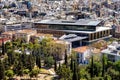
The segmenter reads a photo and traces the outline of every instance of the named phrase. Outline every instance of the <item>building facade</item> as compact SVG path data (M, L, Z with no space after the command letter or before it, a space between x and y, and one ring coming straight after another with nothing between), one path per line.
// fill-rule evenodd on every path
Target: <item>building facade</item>
M35 30L27 29L23 29L25 30L12 31L3 32L1 35L3 38L14 39L12 38L16 39L20 38L24 38L26 42L29 42L31 36L37 34L37 31Z
M59 20L45 20L39 21L34 23L34 27L37 31L38 33L42 33L53 34L53 36L58 37L59 37L65 34L75 34L82 37L86 37L86 39L84 39L84 43L91 43L98 40L103 39L105 39L111 37L111 28L107 27L100 27L102 26L101 23L103 21L97 20L90 20L83 19L75 21Z

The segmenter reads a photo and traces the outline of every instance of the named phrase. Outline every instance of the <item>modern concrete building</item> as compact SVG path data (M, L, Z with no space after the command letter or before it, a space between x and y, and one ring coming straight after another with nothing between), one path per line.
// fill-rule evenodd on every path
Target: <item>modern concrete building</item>
M101 25L102 21L98 20L85 19L81 19L79 20L74 21L60 20L45 20L39 21L34 23L34 27L37 31L38 33L42 33L53 34L53 36L58 37L58 38L64 35L73 34L77 35L78 37L82 37L77 41L82 40L82 43L83 45L91 43L98 40L110 38L111 36L111 28L107 27L104 27ZM69 39L73 39L77 36L71 36L73 37L69 37Z

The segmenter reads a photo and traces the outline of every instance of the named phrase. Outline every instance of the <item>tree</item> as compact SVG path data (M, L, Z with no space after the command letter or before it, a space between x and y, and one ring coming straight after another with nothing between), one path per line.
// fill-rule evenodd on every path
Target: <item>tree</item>
M111 76L112 80L119 80L120 78L120 76L119 71L114 70L116 69L109 68L107 72L107 74L109 74Z
M50 57L46 57L44 62L46 67L51 68L54 63L54 60L52 56L48 56Z
M59 61L59 66L57 70L60 70L61 66L60 62Z
M5 72L5 73L8 78L9 76L9 79L13 77L14 75L14 74L13 70L10 69Z
M105 75L104 78L104 80L112 80L111 76L109 75Z
M9 49L12 49L12 45L11 42L6 42L5 47L5 52L8 52Z
M101 75L102 69L102 65L100 61L99 62L94 60L94 63L93 60L93 56L91 56L91 62L87 67L89 74L90 72L91 78L92 80L94 76L95 78L95 76L100 77Z
M79 76L79 80L83 80L81 79L86 80L90 80L90 76L88 72L87 70L86 72L86 67L85 66L81 66L79 67L80 69L78 73L79 74L78 78Z
M15 73L16 74L22 76L23 76L23 64L21 60L22 59L19 59L17 64L14 65L13 69Z
M55 58L54 65L54 70L57 71L57 62Z
M30 73L30 77L37 77L38 74L40 70L37 68L36 69L32 69L32 71Z
M12 65L14 63L15 59L15 52L14 54L13 50L9 50L7 53L8 59L9 64Z
M74 67L73 58L71 57L70 70L71 68L72 72L74 71Z
M66 65L62 65L60 69L57 70L57 73L61 79L66 80L72 80L72 72L69 67L66 67Z
M66 67L68 64L67 57L67 53L65 51L65 63Z
M29 69L23 69L23 74L29 74Z
M73 76L73 80L78 80L78 75L77 68L77 64L75 60L74 63L74 69Z
M39 56L36 56L36 64L40 69L41 67L41 56L37 55Z
M4 66L1 60L0 61L0 79L3 80L5 79L5 71Z
M13 42L13 49L17 49L18 45L18 42Z
M105 73L105 57L103 53L102 58L102 77L104 77Z
M2 55L6 54L5 53L5 49L4 40L2 38Z
M115 69L120 72L120 61L116 61L118 62L115 62Z
M35 64L35 59L32 55L31 53L29 56L28 54L28 58L27 61L28 59L27 63L27 67L30 71L34 68Z
M8 58L5 58L3 61L4 66L5 70L8 70L10 67L8 60Z
M96 76L100 77L102 70L102 66L100 62L96 62L96 61L92 64L94 65L93 70L93 75Z
M91 61L91 66L90 70L91 78L92 79L94 75L93 71L94 67L93 62L93 56L92 54Z
M22 66L23 64L24 68L27 68L28 64L27 65L28 60L28 56L30 56L25 53L23 53L20 55L20 59L22 63Z

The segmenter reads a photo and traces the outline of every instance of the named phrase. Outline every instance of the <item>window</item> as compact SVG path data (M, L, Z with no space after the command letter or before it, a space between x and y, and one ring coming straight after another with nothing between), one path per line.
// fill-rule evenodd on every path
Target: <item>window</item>
M62 30L75 30L80 31L78 30L82 31L80 30L85 31L94 31L95 30L95 26L79 26L67 25L51 25L47 28L51 29Z

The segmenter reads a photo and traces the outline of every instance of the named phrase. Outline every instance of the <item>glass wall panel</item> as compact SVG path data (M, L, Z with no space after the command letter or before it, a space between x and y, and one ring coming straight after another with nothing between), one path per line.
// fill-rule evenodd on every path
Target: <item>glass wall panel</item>
M49 25L49 29L62 30L70 30L83 31L95 31L96 28L93 26L79 26L69 25L71 26L65 25Z

